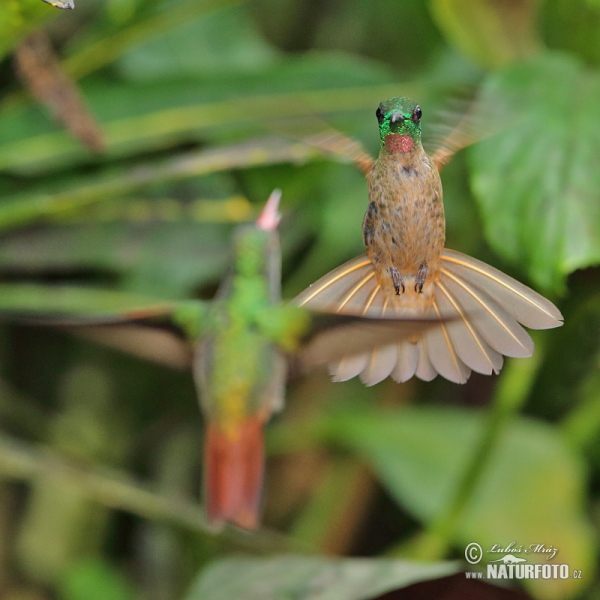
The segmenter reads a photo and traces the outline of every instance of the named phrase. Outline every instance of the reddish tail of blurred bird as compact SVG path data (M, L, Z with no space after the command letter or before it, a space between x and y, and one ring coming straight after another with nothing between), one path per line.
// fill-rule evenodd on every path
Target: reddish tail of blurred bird
M258 415L248 418L229 431L223 430L218 423L209 423L205 434L204 467L205 504L208 517L212 522L230 522L246 529L253 529L258 526L262 486L264 475L264 440L263 429L266 421Z

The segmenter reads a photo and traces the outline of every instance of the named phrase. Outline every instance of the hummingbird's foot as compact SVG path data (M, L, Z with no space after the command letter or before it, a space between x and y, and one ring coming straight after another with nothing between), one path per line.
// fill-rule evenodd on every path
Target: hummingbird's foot
M390 267L389 269L392 279L396 294L396 295L400 295L400 294L405 292L405 287L403 279L398 270L394 267ZM401 287L401 292L400 290Z
M415 278L415 284L414 288L416 293L422 293L422 289L426 279L427 273L427 266L423 264L420 267Z

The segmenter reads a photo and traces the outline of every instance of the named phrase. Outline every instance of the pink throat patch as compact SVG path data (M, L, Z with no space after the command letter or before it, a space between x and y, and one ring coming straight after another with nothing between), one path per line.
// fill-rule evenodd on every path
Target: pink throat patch
M385 136L385 146L388 152L393 153L399 153L397 152L405 153L413 150L414 146L414 142L412 137L408 135L404 135L393 133Z

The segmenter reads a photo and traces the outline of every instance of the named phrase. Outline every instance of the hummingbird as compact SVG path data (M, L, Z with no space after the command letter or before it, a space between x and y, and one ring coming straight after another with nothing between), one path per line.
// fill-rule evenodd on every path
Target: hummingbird
M280 218L277 210L280 195L278 191L271 195L263 211L255 223L238 229L234 239L232 272L222 285L210 307L194 359L194 377L199 389L199 396L206 422L204 457L204 484L207 515L212 522L229 522L248 530L258 526L264 468L264 427L273 412L280 410L283 405L288 366L283 351L295 350L300 334L308 324L306 314L294 306L281 303L281 263L277 228Z
M562 325L562 315L553 303L528 287L484 262L445 247L445 222L442 187L439 171L454 153L469 142L459 127L431 157L426 153L421 142L422 107L407 97L398 97L381 103L376 111L380 137L380 153L374 161L354 144L350 148L353 158L367 178L368 204L362 227L363 240L366 252L327 274L294 299L300 307L342 315L351 314L372 318L412 319L438 317L437 325L390 343L383 343L359 353L349 349L341 359L329 362L329 369L334 381L345 381L359 375L365 385L373 385L390 376L398 382L404 382L414 376L429 382L439 374L454 383L465 383L473 370L483 374L498 373L503 365L503 356L527 357L533 354L533 341L521 324L533 329L547 329Z
M280 191L272 193L258 218L237 228L234 235L230 271L212 300L164 301L124 292L67 286L38 286L30 284L0 284L0 317L22 322L62 328L76 335L172 368L191 369L205 423L203 484L204 502L209 521L217 526L227 523L249 530L259 527L265 463L264 448L264 429L271 416L283 407L288 370L302 372L342 358L350 350L360 354L382 343L390 343L438 325L439 318L378 318L374 321L355 314L332 315L327 312L311 311L281 301L281 261L278 230ZM164 318L170 319L170 327L165 327Z

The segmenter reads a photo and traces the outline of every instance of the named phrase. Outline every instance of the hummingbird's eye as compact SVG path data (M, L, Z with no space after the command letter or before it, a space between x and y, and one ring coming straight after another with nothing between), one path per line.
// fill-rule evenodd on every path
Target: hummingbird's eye
M381 124L384 118L383 114L380 107L378 107L378 109L376 111L376 116L379 123Z
M419 105L414 109L413 113L412 118L415 123L419 122L422 116L422 111Z

